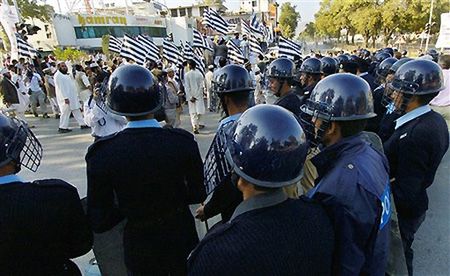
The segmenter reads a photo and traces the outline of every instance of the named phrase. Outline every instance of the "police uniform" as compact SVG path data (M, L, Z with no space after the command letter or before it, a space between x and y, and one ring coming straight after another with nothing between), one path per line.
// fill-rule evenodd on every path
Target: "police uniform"
M258 105L245 111L238 120L227 137L227 159L238 179L238 186L245 196L245 200L237 206L230 221L216 227L210 231L191 254L188 261L188 275L330 275L333 247L333 231L330 220L321 206L305 198L297 199L288 199L282 188L297 182L301 176L301 170L309 147L303 131L294 115L281 107L273 105ZM257 194L248 191L261 191Z
M322 203L332 218L336 232L336 253L333 274L340 275L384 275L388 252L389 237L390 201L388 167L386 159L369 145L361 140L359 136L352 136L322 150L317 156L313 157L312 161L317 169L319 176L316 180L316 187L307 194Z
M395 179L392 185L392 189L398 214L400 230L404 244L405 250L405 256L410 270L412 270L412 263L413 253L411 246L414 240L414 235L425 218L426 211L428 208L428 198L426 190L433 182L438 167L443 157L449 146L449 137L446 124L443 118L437 113L431 110L427 104L416 109L397 119L394 133L384 144L385 153L389 161L391 178Z
M161 129L155 119L151 120L130 122L124 130L113 136L99 140L90 147L86 156L88 183L88 207L90 219L94 232L100 233L109 230L125 217L127 221L124 231L124 250L126 267L134 273L148 273L155 274L184 273L186 258L198 241L194 220L188 205L202 202L206 196L203 184L203 176L202 163L197 144L189 132L179 129ZM114 208L114 194L117 198L118 208Z
M409 275L413 275L413 251L411 247L414 240L414 235L424 220L428 204L428 198L426 190L433 182L438 167L449 146L449 137L445 120L437 113L431 110L428 104L423 104L423 100L430 100L440 91L444 89L444 80L441 68L436 63L426 60L414 60L403 64L395 73L393 80L389 85L390 89L397 91L390 96L399 98L390 98L395 107L395 112L403 115L395 121L395 130L392 135L384 144L385 153L388 158L390 167L390 174L393 181L392 186L394 198L398 214L398 221ZM412 106L410 100L417 97Z
M275 105L281 106L290 111L298 117L299 117L301 112L300 108L302 104L300 97L298 96L293 92L289 92L288 94L277 99L274 104Z
M92 247L92 234L89 228L87 220L82 208L76 188L61 180L55 179L37 180L33 182L23 182L17 175L0 176L0 275L81 275L79 269L70 259L86 254Z
M207 234L190 256L188 262L188 275L312 275L331 275L331 267L334 239L334 235L330 220L321 206L303 197L296 200L288 198L282 189L267 195L261 195L241 203L237 208L230 222L217 227Z

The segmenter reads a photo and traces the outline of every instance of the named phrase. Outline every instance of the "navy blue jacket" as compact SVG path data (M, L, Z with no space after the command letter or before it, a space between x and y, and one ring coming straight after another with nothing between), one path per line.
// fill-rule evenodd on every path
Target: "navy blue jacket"
M372 91L376 89L377 87L376 80L375 82L375 77L369 73L365 74L364 73L360 75L360 77L367 81Z
M288 94L284 96L279 98L274 104L282 107L290 111L294 114L299 118L300 118L301 111L300 107L304 102L300 99L302 98L293 92L289 92Z
M198 242L194 219L188 204L200 203L207 197L203 183L203 167L197 144L192 134L180 129L146 128L127 128L114 135L98 140L90 147L86 156L88 188L88 214L94 232L101 233L109 230L125 217L127 221L123 235L125 265L134 273L141 273L145 275L164 275L177 273L185 270L186 258ZM117 198L118 206L114 206Z
M188 261L188 275L259 275L331 275L331 267L334 238L332 225L326 213L320 205L306 198L302 197L296 200L288 199L278 204L268 207L251 210L237 216L227 223L219 226L210 231L191 254Z
M449 146L449 136L446 124L441 115L433 111L430 111L408 122L396 129L390 138L384 144L385 153L388 158L391 170L390 174L395 180L392 184L392 190L398 214L401 216L413 218L422 215L428 208L428 198L426 190L433 182L438 167L443 157Z
M335 144L325 148L316 156L312 160L318 171L319 176L316 180L316 186L308 195L323 203L333 220L336 233L336 244L333 275L384 275L387 262L389 238L390 197L388 167L386 157L375 150L358 136L352 136L343 139Z

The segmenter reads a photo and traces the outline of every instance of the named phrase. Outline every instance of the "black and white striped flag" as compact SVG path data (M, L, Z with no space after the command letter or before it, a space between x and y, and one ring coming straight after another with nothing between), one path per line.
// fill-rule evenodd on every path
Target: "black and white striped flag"
M159 49L153 41L146 37L141 34L139 34L137 38L137 41L143 45L147 50L146 54L146 58L156 62L156 61L160 59Z
M213 28L214 27L211 23L210 17L210 13L209 8L206 8L203 13L203 15L202 24L206 26L207 27Z
M290 40L280 36L278 45L279 51L278 56L281 57L285 57L289 58L294 59L295 56L301 56L302 54L301 50L301 46Z
M235 63L239 64L243 64L244 62L244 56L242 52L239 47L230 40L226 44L228 48L228 59L229 59Z
M147 49L139 42L134 39L130 36L124 33L124 37L121 50L120 52L120 56L134 60L137 64L142 65L144 64L146 55L147 53Z
M258 19L257 19L255 14L253 14L250 19L250 27L253 32L254 33L260 36L264 35L263 34L263 28L261 27L264 27L263 24L260 23Z
M180 54L180 51L176 45L172 42L165 39L164 38L163 45L163 58L164 58L173 65L177 65Z
M213 51L212 47L210 45L207 40L197 29L193 29L193 42L192 46L194 47L198 47L206 49L210 51Z
M248 35L248 39L249 43L250 52L255 54L256 56L263 55L263 52L259 42L256 37L252 35Z
M184 60L188 61L189 60L194 60L196 64L196 68L203 74L201 75L205 75L205 64L201 56L202 54L200 49L198 48L197 47L195 51L194 49L189 43L185 43L184 46L183 52L184 56Z
M37 51L37 50L32 47L29 43L21 38L20 38L19 34L16 34L16 38L18 51L18 55L22 57L27 57L31 58L36 56L38 52Z
M122 45L122 42L117 38L111 35L109 37L109 51L117 53L120 53Z
M253 33L253 31L250 26L246 21L241 18L241 32L245 34L252 35Z
M221 15L218 14L218 12L210 8L209 11L209 16L208 21L214 30L223 35L226 35L229 31L228 26L229 28L229 26L228 22L224 19L223 19Z

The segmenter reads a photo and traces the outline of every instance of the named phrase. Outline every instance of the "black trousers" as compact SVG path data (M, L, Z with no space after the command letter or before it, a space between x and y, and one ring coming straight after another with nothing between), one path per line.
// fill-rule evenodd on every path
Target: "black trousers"
M415 218L408 218L402 217L399 213L398 216L399 228L402 240L405 257L409 276L413 276L413 257L414 253L412 247L412 242L413 244L415 234L425 219L426 213L425 213L420 216Z

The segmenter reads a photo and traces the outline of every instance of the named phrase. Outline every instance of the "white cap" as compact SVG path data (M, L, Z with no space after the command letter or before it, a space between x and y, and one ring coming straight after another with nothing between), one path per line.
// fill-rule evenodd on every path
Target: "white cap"
M99 67L99 66L96 62L92 62L89 66L91 68Z

